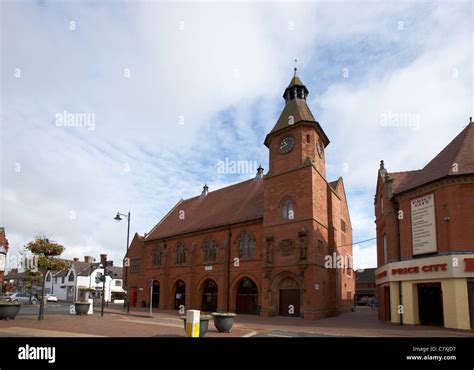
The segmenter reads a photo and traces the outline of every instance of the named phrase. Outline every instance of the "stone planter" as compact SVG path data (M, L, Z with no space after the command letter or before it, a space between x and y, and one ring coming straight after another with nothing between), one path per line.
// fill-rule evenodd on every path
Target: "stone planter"
M214 324L216 328L219 332L223 332L230 333L233 326L234 319L237 315L234 313L212 313L212 315L214 319Z
M1 304L0 305L0 320L12 320L16 317L20 310L21 304L17 303L18 304L9 303L5 304L3 303Z
M86 302L75 302L75 311L77 315L86 315L88 312L90 305L90 303Z
M208 331L209 321L211 318L211 316L207 315L201 315L200 319L199 336L200 337L204 337ZM186 333L186 318L185 316L181 316L181 320L183 320L184 324L184 329Z

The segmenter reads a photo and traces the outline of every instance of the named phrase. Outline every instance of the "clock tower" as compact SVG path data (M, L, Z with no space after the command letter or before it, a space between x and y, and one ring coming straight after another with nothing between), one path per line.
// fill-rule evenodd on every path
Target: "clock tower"
M306 102L309 92L307 88L296 74L296 68L295 73L283 95L285 102L284 108L277 122L271 131L266 137L265 144L270 150L270 164L269 175L273 175L285 172L300 167L304 164L312 163L323 177L325 177L325 165L324 154L326 146L329 144L329 140L319 124L315 119Z
M341 287L340 273L326 269L324 265L324 257L336 251L335 228L335 218L339 219L340 208L346 209L344 193L344 205L336 210L334 216L333 197L338 202L343 198L335 193L343 193L342 179L332 183L335 188L326 180L325 165L325 149L330 141L311 112L306 101L309 91L296 74L296 70L283 95L285 106L276 124L266 137L264 144L269 148L269 172L264 178L264 209L263 226L265 259L263 263L268 279L264 288L270 293L270 297L262 308L263 315L298 315L305 318L313 319L332 314L330 310L339 305L336 296L346 296Z

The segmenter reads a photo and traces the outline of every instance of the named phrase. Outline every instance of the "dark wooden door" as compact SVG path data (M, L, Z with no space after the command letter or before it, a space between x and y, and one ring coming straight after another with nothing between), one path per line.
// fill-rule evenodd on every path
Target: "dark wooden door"
M444 325L443 308L442 296L441 283L433 283L431 284L418 284L418 293L419 315L420 321L422 325Z
M280 289L280 306L279 310L281 316L299 316L300 312L300 289Z

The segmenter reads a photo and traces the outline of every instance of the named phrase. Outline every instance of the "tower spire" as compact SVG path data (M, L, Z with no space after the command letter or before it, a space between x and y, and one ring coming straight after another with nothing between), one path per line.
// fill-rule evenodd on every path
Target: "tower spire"
M285 90L283 96L287 105L291 101L297 99L305 100L309 93L309 92L305 85L301 81L297 74L297 58L295 61L294 74L288 86Z

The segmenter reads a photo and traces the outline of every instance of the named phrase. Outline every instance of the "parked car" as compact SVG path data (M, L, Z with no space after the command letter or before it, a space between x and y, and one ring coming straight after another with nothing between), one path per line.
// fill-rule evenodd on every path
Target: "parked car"
M16 303L30 304L34 304L38 303L38 299L35 295L31 295L26 293L12 293L7 299L8 301Z
M56 296L51 294L46 294L45 296L48 302L58 302L58 300Z

